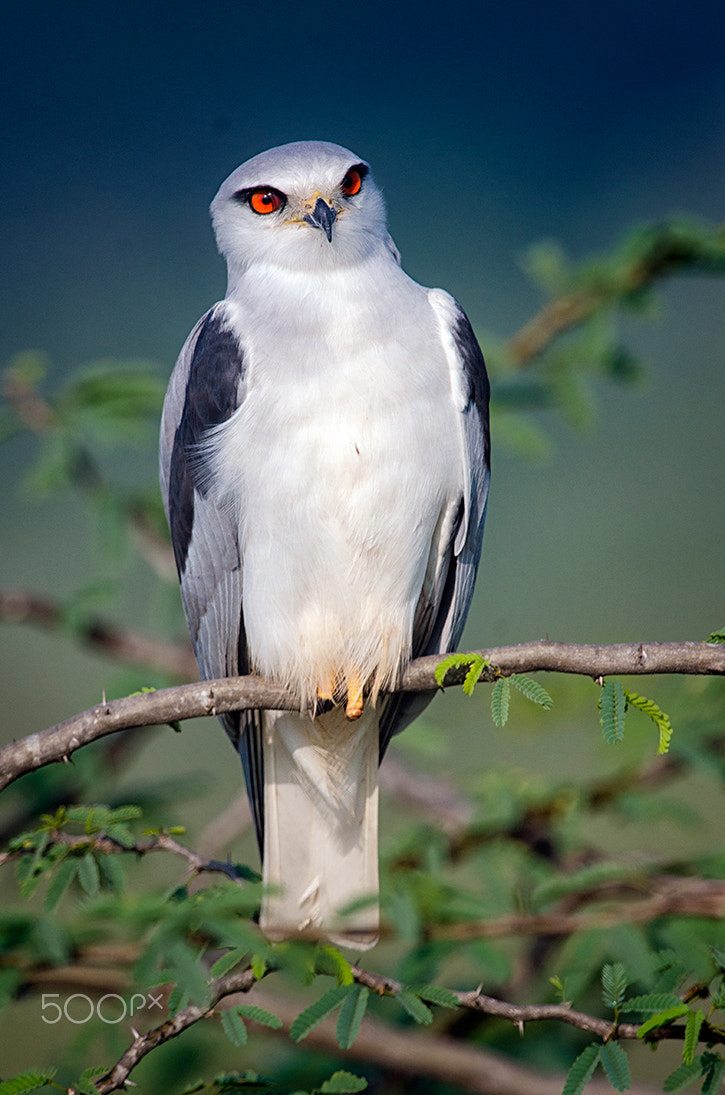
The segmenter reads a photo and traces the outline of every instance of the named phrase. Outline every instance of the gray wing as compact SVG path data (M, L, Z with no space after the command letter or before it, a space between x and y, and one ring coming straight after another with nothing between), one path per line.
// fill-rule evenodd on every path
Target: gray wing
M489 384L483 355L467 316L455 302L448 298L452 321L450 326L452 366L460 375L466 397L462 418L466 486L445 552L445 562L435 587L421 594L415 617L412 651L413 658L431 654L455 651L460 640L472 598L479 562L484 528L490 473ZM402 730L421 713L435 693L395 693L385 703L380 720L380 758L382 758L392 736Z
M248 656L242 609L242 575L237 522L225 508L217 504L211 492L201 444L210 429L227 420L244 400L246 372L243 353L223 302L216 305L197 323L181 352L170 381L163 409L160 444L160 481L181 588L182 600L200 673L204 679L247 674ZM263 783L260 712L229 713L220 719L241 755L257 834L261 847L263 822Z

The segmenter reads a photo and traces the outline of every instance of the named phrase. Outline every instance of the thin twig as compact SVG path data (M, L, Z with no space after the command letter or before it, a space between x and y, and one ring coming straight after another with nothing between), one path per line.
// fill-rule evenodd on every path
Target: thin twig
M604 306L616 303L641 292L655 282L681 269L721 271L723 267L723 255L721 250L718 260L708 259L693 250L692 246L677 236L668 237L653 235L648 251L632 259L627 266L618 271L616 283L602 281L561 296L545 304L538 313L508 340L505 346L506 357L514 366L523 367L532 363L556 338L586 321ZM720 241L725 235L725 229L719 229Z
M197 675L196 663L189 643L172 643L145 636L94 616L73 624L73 635L82 645L119 662L162 672L184 681ZM30 624L45 630L59 630L66 623L66 614L62 605L50 598L28 591L7 589L0 591L0 620L13 623Z
M245 881L239 875L233 864L205 857L177 841L168 834L163 833L137 841L131 845L123 845L102 832L90 835L73 835L61 830L52 830L48 848L53 844L62 844L74 849L83 848L96 851L104 855L132 852L140 857L158 851L165 851L184 859L194 875L205 873L220 873L240 884ZM0 867L27 853L21 848L16 850L0 853Z

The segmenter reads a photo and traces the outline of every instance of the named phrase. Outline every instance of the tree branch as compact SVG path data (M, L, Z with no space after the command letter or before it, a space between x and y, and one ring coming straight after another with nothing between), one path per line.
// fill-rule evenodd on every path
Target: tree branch
M256 675L207 681L131 696L100 704L57 725L13 743L0 750L0 790L24 774L53 762L67 761L80 746L125 729L169 723L188 718L213 715L236 710L264 709L299 710L299 698ZM544 640L474 652L492 663L482 671L481 680L491 682L499 676L520 672L555 671L589 676L675 674L725 675L725 645L693 642L598 645L565 644ZM434 655L411 661L397 687L401 691L435 691L438 687L434 673L444 656ZM466 674L466 666L449 669L443 687L461 684Z
M363 1020L358 1036L350 1050L342 1051L337 1043L334 1018L325 1020L305 1038L304 1047L341 1058L346 1068L353 1067L355 1062L377 1066L393 1076L419 1079L423 1076L479 1095L561 1095L565 1076L545 1076L487 1048L465 1044L459 1040L428 1028L425 1032L393 1027L368 1015ZM276 1014L283 1022L283 1028L270 1034L284 1038L301 1006L293 1001L263 993L256 986L249 1000ZM586 1087L586 1095L612 1095L612 1087L606 1079L595 1076ZM654 1095L654 1089L634 1084L627 1095Z
M434 929L429 932L430 937L441 940L464 942L477 939L529 935L559 937L590 930L610 928L623 923L648 923L663 916L686 916L720 921L725 915L725 883L718 880L695 878L658 879L657 887L651 895L639 901L626 901L580 914L561 911L533 914L514 914L485 921L466 921ZM602 901L601 894L594 894L595 901Z
M725 228L721 226L717 231L717 254L712 252L704 253L692 241L686 240L670 226L664 225L652 228L644 247L617 270L615 278L599 278L594 283L551 300L517 332L506 343L506 356L515 366L526 367L551 343L559 336L586 321L601 307L620 302L641 292L658 280L683 269L722 272L724 259Z
M405 1074L424 1075L458 1084L479 1095L518 1095L523 1090L535 1095L557 1095L561 1090L562 1078L546 1079L496 1054L466 1046L451 1038L398 1031L367 1017L351 1051L345 1056L372 1062ZM218 1006L234 1006L233 996L239 993L247 994L257 983L250 968L211 982L209 1005L188 1005L170 1019L144 1034L136 1034L132 1043L109 1073L95 1082L100 1095L108 1095L124 1086L131 1072L144 1057L159 1045L170 1040L201 1020L210 1017ZM601 1038L635 1039L640 1025L633 1023L619 1024L575 1011L565 1004L517 1005L475 992L453 992L461 1007L510 1021L523 1033L526 1022L559 1021ZM356 982L381 995L396 995L403 987L399 982L354 965L351 969ZM307 1044L340 1054L332 1028L317 1027L307 1038ZM297 1008L277 998L264 1001L264 1007L281 1016L287 1029L297 1014ZM684 1029L670 1025L650 1032L648 1040L681 1039ZM703 1023L708 1043L725 1042L725 1035ZM591 1087L592 1095L609 1089L595 1085ZM647 1089L634 1089L643 1095Z
M89 618L73 627L73 633L82 645L120 662L161 671L183 680L196 675L196 663L189 643L176 644L148 637L98 618ZM50 598L24 590L0 590L0 621L29 624L48 630L57 630L63 627L66 615L63 606Z
M140 857L155 851L165 851L184 859L188 864L190 873L194 875L205 873L220 873L235 882L242 884L248 881L241 877L232 863L205 857L177 841L167 833L163 833L137 841L131 845L122 845L102 832L97 834L81 836L69 834L61 830L52 830L50 844L62 844L74 849L79 848L92 849L104 855L115 854L122 854L131 852ZM28 853L23 848L0 853L0 867Z
M641 1023L617 1023L573 1010L569 1004L521 1005L512 1004L483 994L479 989L472 991L462 991L450 990L462 1007L511 1021L523 1034L525 1023L556 1020L607 1040L613 1038L630 1040L637 1038ZM395 980L352 965L351 969L356 982L381 995L395 995L405 987ZM648 1041L679 1039L684 1037L684 1027L677 1027L670 1024L653 1029L646 1036ZM725 1044L725 1032L704 1022L701 1040L710 1044Z
M133 1069L144 1057L159 1045L177 1036L194 1024L212 1014L214 1009L221 999L233 993L246 993L255 983L255 978L250 967L240 972L229 974L213 982L211 986L211 1003L205 1006L197 1005L190 1005L178 1011L176 1015L143 1035L137 1034L131 1044L108 1075L94 1082L100 1095L107 1095L124 1087L127 1079Z

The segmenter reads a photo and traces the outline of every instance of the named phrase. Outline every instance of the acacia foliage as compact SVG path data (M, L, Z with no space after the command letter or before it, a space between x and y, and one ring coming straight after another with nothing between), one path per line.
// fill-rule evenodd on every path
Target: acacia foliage
M600 733L614 751L642 741L613 773L586 772L579 781L493 770L471 781L454 822L430 815L400 826L382 848L383 944L369 959L382 973L359 968L323 939L270 945L255 927L261 884L253 864L208 860L195 868L202 887L188 884L186 863L170 869L171 882L144 875L142 859L167 856L184 833L184 788L161 779L130 805L119 797L117 777L125 757L109 743L64 768L37 772L4 795L5 884L10 897L0 917L0 994L8 1012L51 987L95 984L94 995L163 992L165 1022L187 1023L178 1037L152 1048L131 1072L152 1090L221 1092L395 1090L395 1074L368 1051L354 1056L366 1016L404 1036L414 1029L480 1051L483 1073L487 1046L529 1068L533 1093L537 1076L557 1072L565 1095L577 1095L599 1074L618 1092L630 1088L632 1044L676 1041L682 1053L676 1066L655 1069L661 1090L716 1092L723 1078L725 934L721 915L724 855L682 856L664 846L657 855L622 856L614 842L591 841L592 826L646 834L656 825L690 826L698 808L669 793L697 775L707 788L723 784L725 698L720 680L702 682L694 704L685 690L658 685L656 699L633 692L619 679L592 683L581 732ZM580 426L594 415L593 378L628 384L640 368L618 337L616 319L622 309L640 309L657 280L681 270L724 270L723 232L680 220L638 230L604 259L574 270L551 245L532 251L528 266L551 297L531 324L510 340L482 337L492 375L495 439L529 455L542 445L541 428L529 419L529 410L547 408ZM102 363L75 372L54 388L38 355L23 355L4 374L3 432L31 431L38 443L30 487L47 495L70 489L83 493L96 515L107 572L137 548L163 583L170 575L165 524L155 486L134 480L108 454L151 451L164 386L159 371L144 363ZM115 1091L108 1071L133 1042L128 1025L95 1020L69 1034L50 1065L1 1079L0 1095L45 1089ZM496 727L515 726L531 701L542 740L554 732L561 690L517 673L475 688L484 666L472 662L464 687L483 719L486 699ZM114 595L113 584L93 577L59 608L56 620L71 640L98 641L97 606ZM240 999L239 993L276 985L298 1013L284 1024L273 1007ZM418 1078L433 1095L459 1089L442 1067ZM128 692L166 681L165 674L148 665L128 678ZM324 1054L307 1048L331 1020L335 1030ZM724 641L710 619L702 627L710 642ZM656 742L646 738L646 715L657 732ZM203 1062L203 1078L192 1072L191 1058ZM347 1054L341 1069L334 1046ZM47 1031L37 1020L37 1043Z

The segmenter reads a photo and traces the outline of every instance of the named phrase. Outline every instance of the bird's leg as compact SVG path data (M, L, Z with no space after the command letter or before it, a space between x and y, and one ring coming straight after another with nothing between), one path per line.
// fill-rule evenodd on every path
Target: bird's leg
M352 721L358 719L362 715L364 707L363 690L363 683L362 678L355 672L347 679L347 698L345 714L347 719Z

